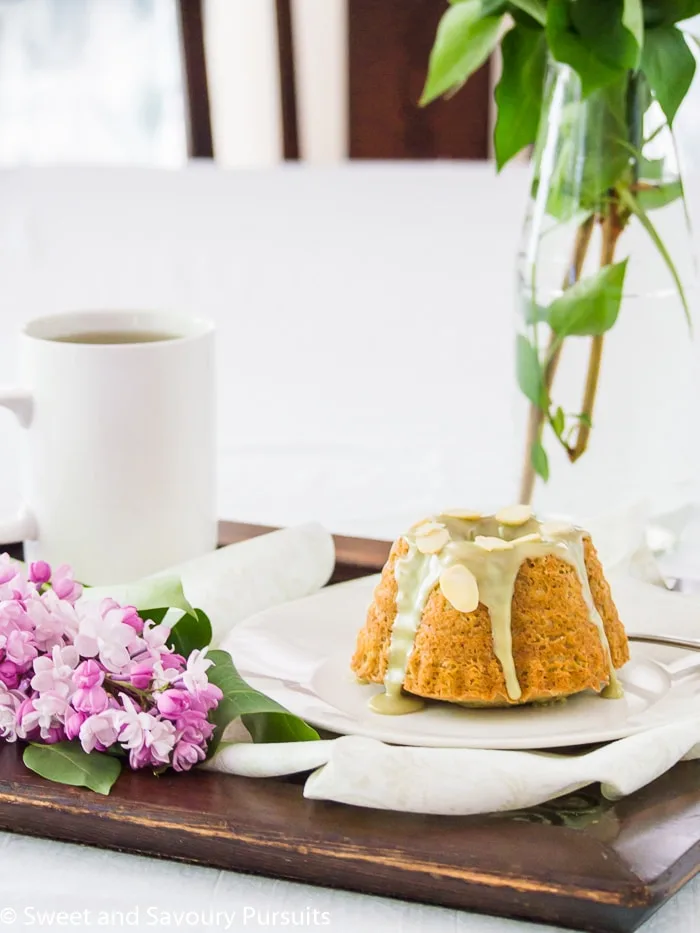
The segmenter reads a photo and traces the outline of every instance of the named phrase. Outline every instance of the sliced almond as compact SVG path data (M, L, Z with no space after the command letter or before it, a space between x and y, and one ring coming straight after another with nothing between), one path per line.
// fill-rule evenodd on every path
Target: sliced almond
M448 510L441 513L444 516L469 521L478 521L483 517L481 513L473 510L456 508Z
M417 535L415 543L418 551L424 554L434 554L439 552L450 540L450 535L446 528L442 528L427 534Z
M437 531L445 529L445 524L430 519L424 521L413 527L413 531L416 536L420 536L430 534Z
M467 613L475 611L479 604L479 594L477 581L473 573L465 566L461 564L456 564L447 568L440 577L440 588L446 600L458 611Z
M503 525L514 527L524 524L532 518L532 508L528 505L513 505L500 510L494 516L497 522Z
M409 529L409 532L414 532L423 525L427 524L434 521L433 516L428 518L424 518L417 521L412 524Z
M520 544L541 542L543 539L541 533L531 533L514 539L510 542L515 546Z
M497 537L489 536L476 536L474 542L476 545L484 550L490 551L509 550L513 548L513 543Z
M540 527L541 534L546 538L554 538L563 537L568 535L575 531L573 524L563 521L551 521L542 523Z

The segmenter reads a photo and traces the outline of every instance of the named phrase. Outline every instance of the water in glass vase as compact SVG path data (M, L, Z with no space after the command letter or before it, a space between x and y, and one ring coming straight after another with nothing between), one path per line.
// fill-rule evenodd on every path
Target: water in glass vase
M696 349L688 327L695 300L695 268L683 190L671 132L640 74L630 74L617 84L583 98L578 76L565 65L550 64L543 115L535 154L532 193L518 265L518 375L522 397L517 420L524 439L519 498L534 502L540 510L587 516L622 507L643 498L660 501L674 485L692 480L698 454L692 414L696 397Z

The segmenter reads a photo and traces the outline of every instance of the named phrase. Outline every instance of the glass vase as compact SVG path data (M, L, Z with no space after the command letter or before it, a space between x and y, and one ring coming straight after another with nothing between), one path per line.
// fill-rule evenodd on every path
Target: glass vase
M697 470L696 347L691 334L696 274L691 235L674 139L661 109L639 73L630 73L619 83L584 97L578 76L569 66L549 63L540 128L534 154L531 195L517 267L518 305L517 363L520 398L519 421L524 443L518 499L546 512L585 517L623 508L641 500L663 503L666 493L692 481Z

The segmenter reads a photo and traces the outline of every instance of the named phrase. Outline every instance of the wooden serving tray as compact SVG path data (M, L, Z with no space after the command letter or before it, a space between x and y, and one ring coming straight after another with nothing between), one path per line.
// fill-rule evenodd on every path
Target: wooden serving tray
M123 773L109 797L47 782L25 770L17 746L0 746L0 829L321 885L561 925L600 933L633 931L700 870L700 762L681 763L651 785L615 804L602 800L596 788L520 813L471 817L443 817L390 813L303 799L301 778L257 780L199 772L185 775L167 774L156 781L148 774ZM387 543L338 537L337 580L377 571L388 553ZM271 530L264 527L223 524L221 542L230 542Z

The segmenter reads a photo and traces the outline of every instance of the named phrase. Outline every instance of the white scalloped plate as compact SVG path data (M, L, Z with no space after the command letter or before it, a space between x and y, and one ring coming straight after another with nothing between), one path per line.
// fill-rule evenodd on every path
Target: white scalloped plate
M447 703L429 703L421 712L400 716L374 714L367 706L368 698L382 689L376 685L358 685L349 667L357 632L362 625L378 576L332 586L312 596L270 609L235 627L225 644L242 675L254 686L312 724L337 733L363 735L398 744L426 746L513 749L551 748L609 741L673 721L696 710L700 713L700 654L675 648L632 643L630 661L620 673L626 696L620 700L606 700L588 692L551 706L482 710L467 709ZM630 615L630 604L639 603L639 617L649 613L648 586L641 584L625 595L625 621L629 629L642 627ZM657 611L665 600L683 600L687 598L652 589ZM653 630L660 631L661 619Z

